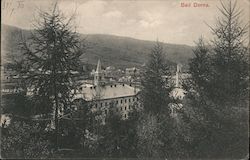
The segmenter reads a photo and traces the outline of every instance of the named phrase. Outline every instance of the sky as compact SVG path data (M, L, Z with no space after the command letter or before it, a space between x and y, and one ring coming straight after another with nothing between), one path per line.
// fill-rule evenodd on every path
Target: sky
M77 27L77 32L85 34L109 34L130 37L138 39L155 41L158 40L167 43L194 45L194 43L201 35L208 40L212 38L211 30L209 28L207 24L214 26L217 18L220 14L217 7L220 7L220 0L57 0L59 9L66 17L76 12L74 23ZM2 23L26 29L32 29L32 24L37 17L38 10L40 9L46 11L51 10L56 1L54 0L1 0ZM249 16L250 0L238 0L238 7L243 10L242 21L249 23ZM195 7L194 3L205 4L209 7ZM189 7L182 7L183 3L192 5ZM227 0L223 0L225 3Z

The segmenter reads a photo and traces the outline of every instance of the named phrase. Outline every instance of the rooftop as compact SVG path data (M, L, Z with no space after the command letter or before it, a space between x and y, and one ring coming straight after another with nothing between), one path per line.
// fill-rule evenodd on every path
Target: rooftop
M139 88L136 88L132 86L125 84L110 84L108 85L101 85L100 88L100 98L98 98L102 100L107 99L111 99L123 97L135 96L139 92ZM82 98L86 100L86 101L90 101L97 98L97 86L93 86L87 85L89 86L83 85L80 87L80 91L81 93L76 94L76 98Z

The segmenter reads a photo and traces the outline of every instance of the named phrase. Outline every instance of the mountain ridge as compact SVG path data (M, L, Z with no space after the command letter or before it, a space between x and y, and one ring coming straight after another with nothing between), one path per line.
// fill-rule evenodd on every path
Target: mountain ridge
M136 39L136 38L105 34L83 34L79 33L80 40L85 40L88 46L85 54L81 58L82 61L88 63L95 66L99 58L104 66L108 66L112 65L118 68L134 67L139 67L143 64L147 62L148 55L150 54L151 48L155 45L155 41L143 40ZM1 33L2 37L1 41L2 49L2 56L4 60L4 63L8 63L12 61L12 57L16 58L20 57L20 52L17 46L20 39L19 33L21 33L27 37L28 37L32 30L23 29L13 26L2 24L1 27ZM192 51L193 47L187 45L166 43L160 42L162 44L165 55L167 60L171 63L181 63L185 66L187 66L188 60L193 57Z

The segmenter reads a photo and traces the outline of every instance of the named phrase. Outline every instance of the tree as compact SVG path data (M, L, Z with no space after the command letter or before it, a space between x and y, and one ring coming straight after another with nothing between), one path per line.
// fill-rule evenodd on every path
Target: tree
M152 50L151 49L151 54L149 55L149 59L142 74L142 78L141 82L142 86L141 97L143 107L146 112L154 114L158 114L162 112L162 111L166 111L166 109L170 100L169 101L169 96L170 88L167 88L165 82L163 78L163 76L170 76L170 72L163 53L163 49L159 42L158 41Z
M18 93L14 94L4 95L2 97L3 110L3 113L8 113L14 115L23 116L28 118L29 117L32 115L33 115L32 110L32 103L30 99L26 97L26 95L22 93Z
M138 135L138 145L139 157L162 158L178 158L183 157L182 152L183 146L181 141L182 137L179 138L181 132L177 126L178 126L177 122L172 118L170 116L170 112L169 103L173 101L170 97L170 92L173 88L170 80L171 77L169 67L163 53L163 48L158 41L151 52L148 63L146 65L142 78L142 86L141 97L142 105L144 108L139 120L137 133Z
M238 9L236 1L233 4L231 0L228 3L228 5L221 3L221 8L219 8L221 15L220 19L218 19L215 27L211 29L215 37L212 42L213 48L212 63L211 82L214 86L208 91L211 92L209 96L213 99L214 102L222 104L225 103L231 104L232 103L237 104L246 98L248 94L248 51L246 47L244 47L245 39L247 31L247 25L241 24L241 19L242 11Z
M86 135L90 133L93 133L93 129L95 126L94 122L96 114L98 113L93 113L92 108L93 104L89 103L89 104L85 102L85 101L81 99L77 99L73 101L75 101L75 106L73 106L78 108L78 109L60 117L60 127L59 131L61 136L60 139L60 146L63 148L77 149L84 150L89 149L83 144L86 144Z
M215 37L210 48L206 47L204 41L200 39L194 52L195 56L190 62L190 72L192 76L187 86L188 93L185 104L183 116L188 127L192 136L189 145L193 148L190 152L194 158L242 158L247 155L248 129L247 113L248 107L247 101L248 89L247 84L248 78L247 69L248 71L247 52L243 42L246 28L240 24L240 12L237 8L236 2L233 4L230 0L227 7L225 4L221 3L222 8L219 8L222 14L221 18L217 20L217 24L215 28L211 28L215 36Z
M129 158L135 158L137 153L137 139L138 141L136 129L137 131L137 119L138 121L137 111L129 113L129 115L128 119L124 120L121 119L121 115L113 110L111 109L107 115L105 121L105 125L101 126L100 131L98 135L98 148L97 150L99 155L97 156L106 157L113 157L120 158L118 157ZM113 108L117 108L115 107L110 107Z
M210 88L209 83L209 75L211 71L211 62L210 58L209 50L203 38L201 37L196 44L196 48L193 51L195 58L191 59L189 65L190 74L192 75L192 81L194 82L193 85L198 85L203 91L207 91ZM186 87L185 85L184 83L184 87ZM197 89L196 87L195 89Z
M140 158L163 158L164 154L163 155L163 150L164 144L161 140L161 134L160 125L155 115L145 114L144 114L140 120L140 121L137 128L138 140L138 155L136 155Z
M37 124L33 123L17 122L13 122L7 127L1 127L2 136L1 137L1 152L3 157L6 158L47 158L52 154L51 149L51 145L47 139L46 136L48 133L41 128Z
M61 14L56 4L51 12L46 12L40 11L39 13L40 17L34 25L34 30L31 37L24 39L20 46L26 58L27 63L30 67L26 74L28 75L27 81L28 87L32 93L34 101L39 102L42 106L42 110L48 113L54 112L56 137L58 138L58 115L59 111L66 113L71 111L72 98L75 95L71 92L77 87L72 72L76 70L80 63L79 57L84 53L84 46L77 34L72 28L71 24L73 16L67 19ZM58 147L58 140L56 141L56 147Z

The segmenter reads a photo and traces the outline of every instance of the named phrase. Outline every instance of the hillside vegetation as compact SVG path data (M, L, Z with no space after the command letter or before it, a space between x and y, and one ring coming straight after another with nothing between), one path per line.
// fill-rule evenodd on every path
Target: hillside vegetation
M94 34L79 34L79 35L83 42L87 44L87 49L85 54L81 58L82 62L86 62L91 65L96 65L98 59L101 59L103 65L106 66L112 65L118 68L122 68L135 66L138 67L142 66L146 61L147 57L155 43L154 41L148 41L135 39L133 38L116 36L112 35ZM7 25L2 25L2 43L2 63L11 62L14 58L18 59L22 57L20 50L18 48L18 44L20 41L20 37L21 33L24 37L29 37L32 31L22 29L15 27ZM171 64L178 63L182 63L185 67L189 59L193 57L192 48L191 46L183 45L162 43L166 58Z

